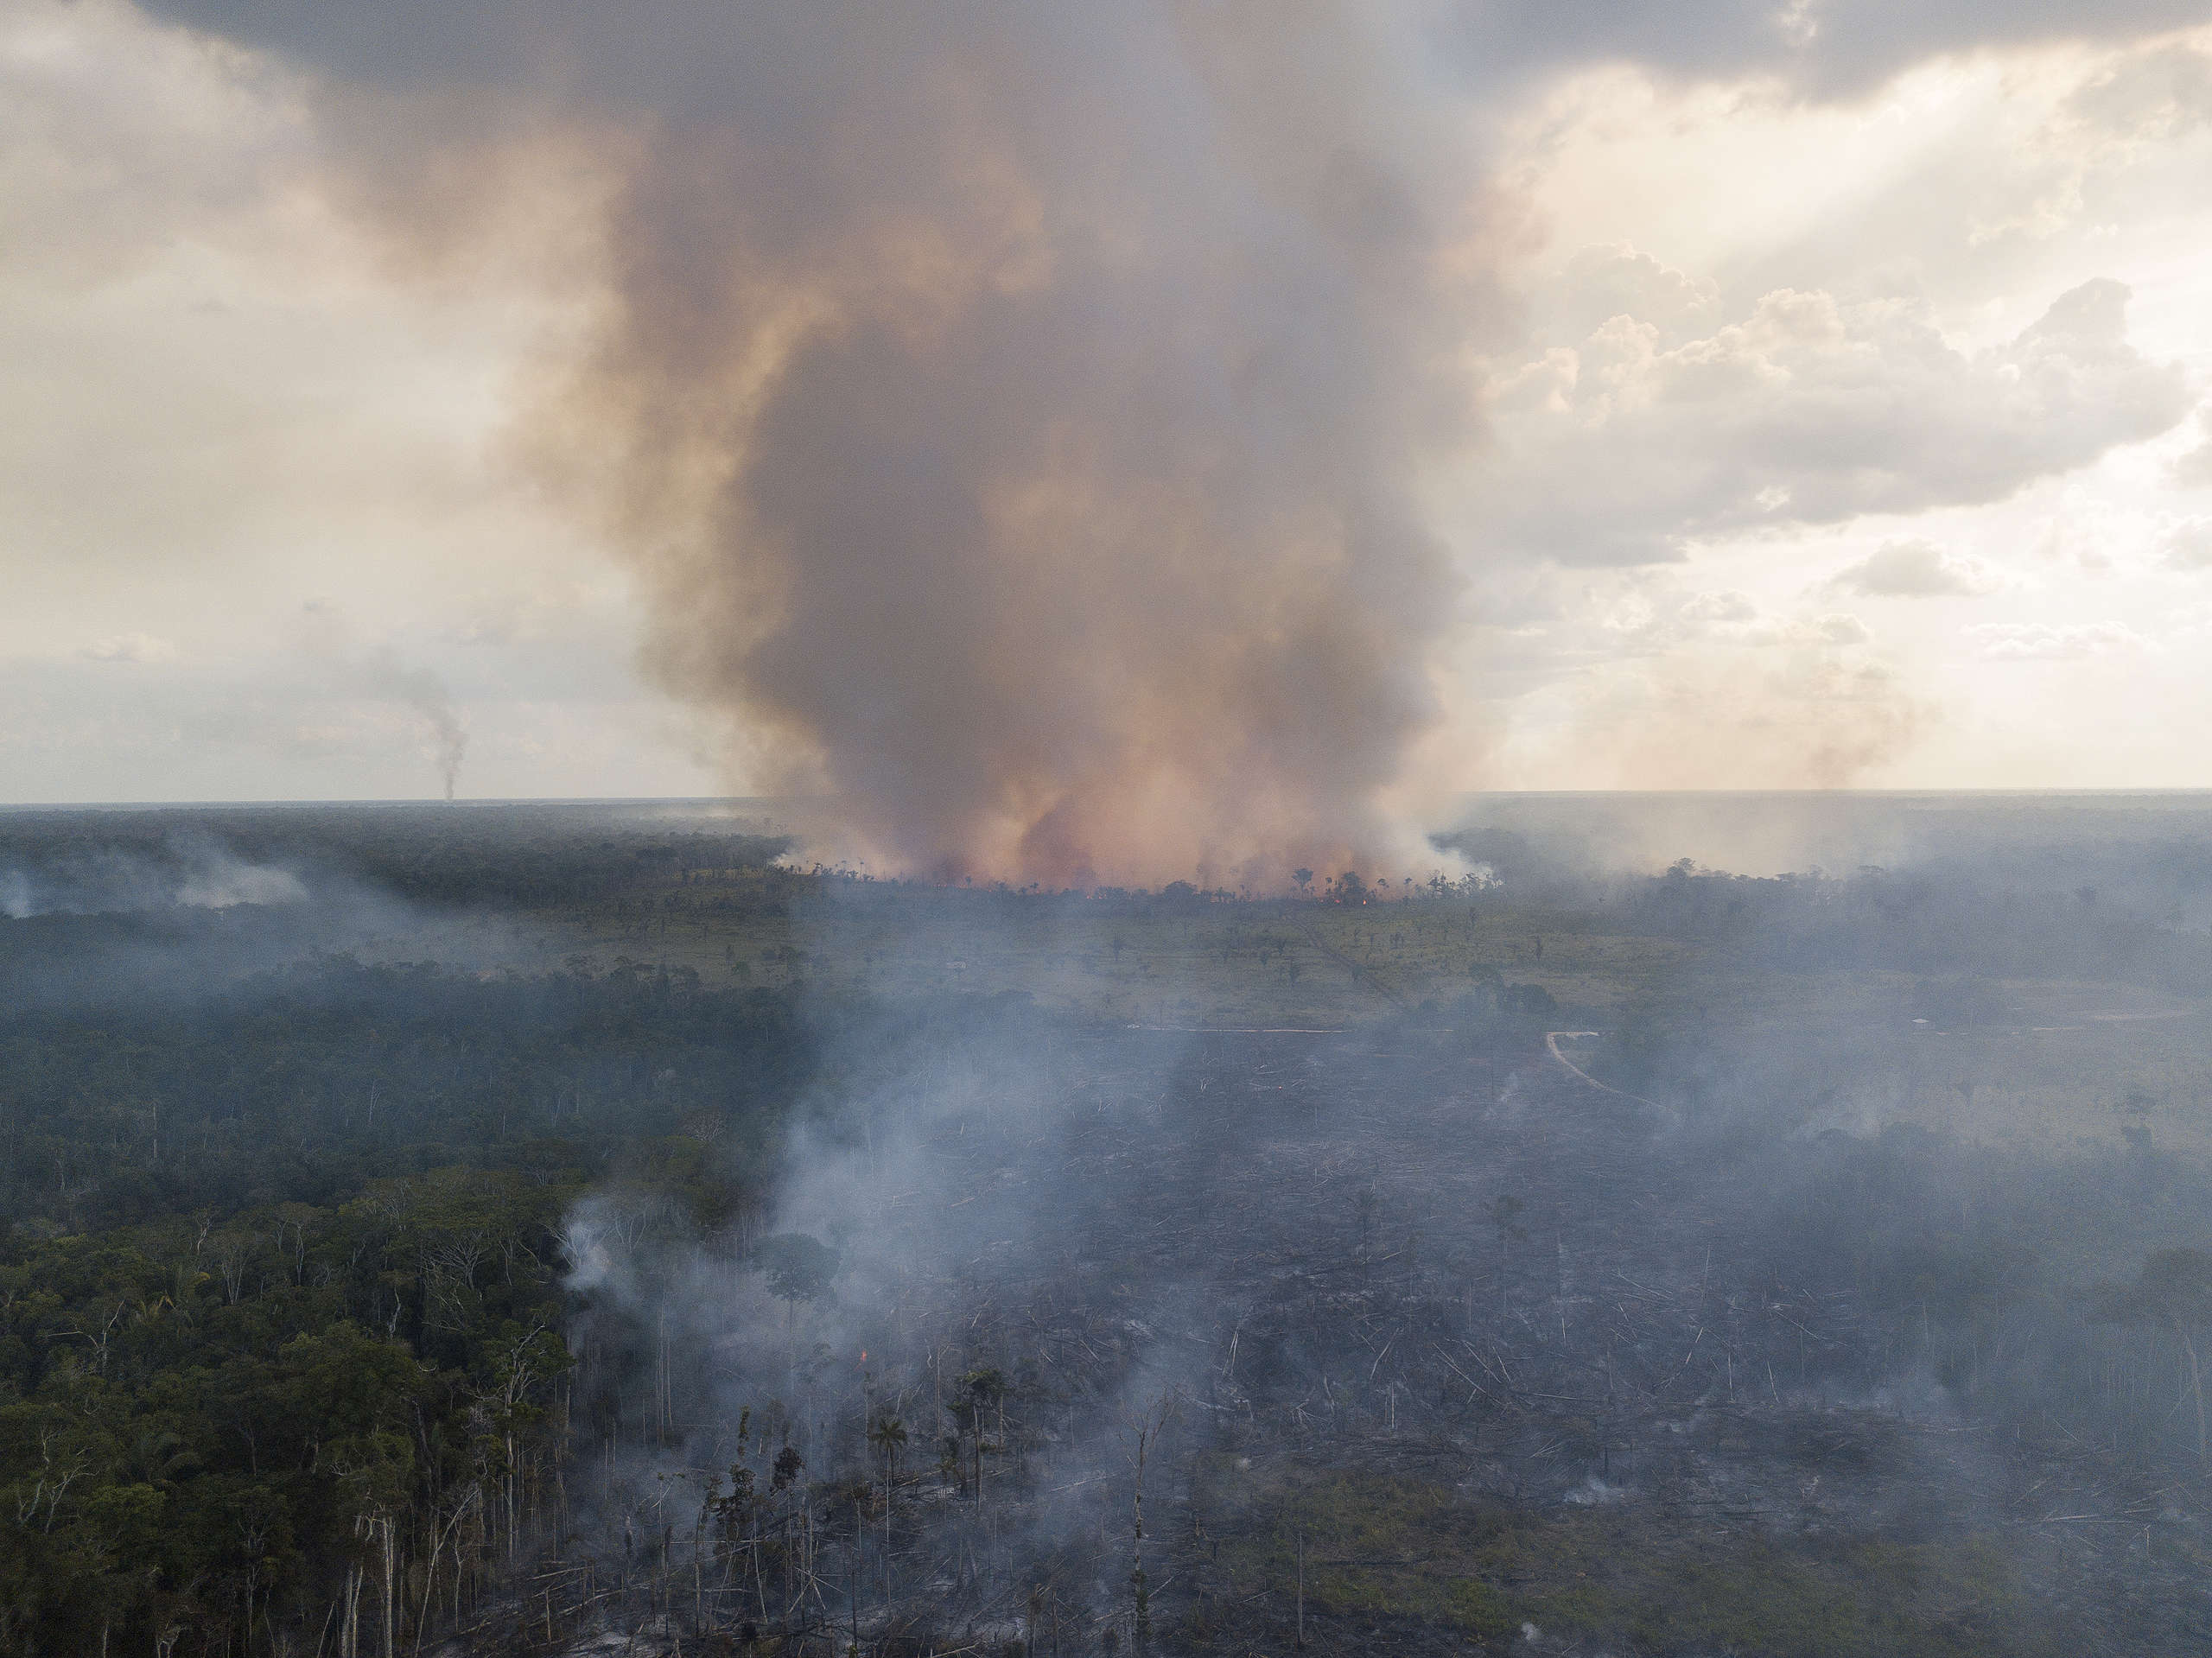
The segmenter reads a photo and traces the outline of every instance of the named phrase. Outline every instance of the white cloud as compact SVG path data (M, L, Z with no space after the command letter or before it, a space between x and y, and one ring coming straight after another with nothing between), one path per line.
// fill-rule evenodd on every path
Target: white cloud
M1746 622L1758 617L1758 607L1749 595L1738 590L1726 589L1698 594L1685 602L1676 614L1686 622L1730 624Z
M2194 570L2212 568L2212 516L2198 516L2169 521L2158 533L2156 544L2166 564L2173 568Z
M135 632L105 637L84 646L78 654L90 661L131 664L171 661L178 655L173 642L143 633Z
M1495 702L1497 764L1522 787L1771 778L1747 717L1788 697L1759 676L1804 660L1886 664L1911 710L1854 781L1909 787L2199 784L2202 761L2145 734L2199 718L2212 680L2195 588L2212 595L2208 530L2212 486L2212 407L2200 410L2212 367L2212 106L2205 101L2212 27L2189 36L1962 54L1923 64L1865 99L1808 99L1756 81L1672 80L1628 64L1564 81L1507 139L1538 224L1553 236L1516 275L1526 344L1491 347L1498 451L1484 493L1465 492L1465 541L1487 566L1515 568L1533 550L1567 591L1641 594L1658 627L1632 633L1579 626L1573 608L1517 662L1516 685L1560 686ZM2127 285L2125 327L2067 355L2069 379L2049 372L2056 344L2034 326L2052 302L2105 277ZM1686 689L1663 740L1641 730L1623 760L1602 765L1608 721L1667 682ZM1664 631L1684 593L1740 590L1760 609L1757 620ZM1745 368L1739 396L1695 399L1669 377L1716 358ZM1874 624L1878 642L1813 645L1821 610L1849 607ZM1828 334L1759 320L1779 294L1832 307ZM2130 394L2149 383L2172 418L2164 432L2132 442ZM1758 687L1740 720L1713 711L1736 683ZM1571 686L1618 688L1578 702Z
M2185 488L2212 486L2212 406L2199 411L2196 425L2202 435L2196 445L2177 458L2171 467L2170 478L2176 486Z
M1977 642L1980 657L1992 661L2050 661L2142 656L2156 650L2152 643L2120 622L2107 621L2084 624L2003 623L1980 624L1966 631Z
M2000 346L1967 354L1948 345L1923 307L1901 298L1846 303L1827 292L1783 289L1764 295L1744 320L1670 346L1660 324L1615 314L1572 347L1554 346L1496 372L1491 383L1498 440L1481 495L1489 540L1573 564L1633 563L1675 557L1688 538L2002 499L2034 479L2082 467L2116 445L2155 436L2178 420L2187 403L2182 371L2146 360L2126 338L2126 286L2100 278L2063 293L2037 321Z
M1919 538L1901 538L1885 543L1873 553L1838 572L1829 585L1870 597L1938 597L1982 596L1999 590L2005 584L2004 574L1986 562L1970 556L1948 554L1933 542Z
M1551 727L1535 744L1508 741L1497 762L1510 787L1788 789L1846 787L1877 776L1916 741L1934 713L1885 664L1857 649L1823 638L1815 622L1802 629L1791 648L1688 648L1604 664L1530 700Z
M1861 618L1850 612L1770 608L1749 592L1733 587L1683 591L1664 569L1587 573L1581 616L1564 615L1556 626L1539 631L1526 647L1586 665L1593 656L1632 660L1696 653L1721 656L1821 654L1871 644L1875 637ZM1503 648L1493 635L1491 649Z
M1584 337L1616 316L1629 316L1658 328L1662 340L1670 345L1712 334L1725 321L1718 284L1709 277L1694 278L1624 242L1584 247L1568 257L1560 280L1536 296L1542 333L1554 339Z
M1745 630L1735 637L1746 645L1815 646L1848 646L1870 643L1874 636L1862 619L1852 612L1804 613L1775 623Z

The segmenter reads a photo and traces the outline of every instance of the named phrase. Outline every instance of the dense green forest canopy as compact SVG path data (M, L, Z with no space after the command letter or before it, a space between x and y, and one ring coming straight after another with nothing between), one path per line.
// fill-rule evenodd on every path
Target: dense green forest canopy
M630 971L487 982L428 968L368 968L337 960L251 981L195 1004L83 1019L50 1011L0 1028L8 1233L0 1248L0 1464L12 1521L0 1562L0 1641L7 1649L62 1651L111 1629L235 1624L244 1642L257 1606L315 1587L335 1594L362 1548L361 1526L436 1510L443 1494L487 1481L515 1503L514 1481L538 1478L559 1430L556 1394L569 1368L560 1227L587 1186L628 1181L666 1196L694 1225L716 1225L745 1202L818 1061L820 1037L783 992L704 994L664 976Z

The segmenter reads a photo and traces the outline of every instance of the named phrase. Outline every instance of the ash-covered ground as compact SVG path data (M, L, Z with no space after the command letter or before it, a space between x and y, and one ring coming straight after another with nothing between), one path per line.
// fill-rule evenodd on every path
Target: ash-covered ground
M1350 1652L2187 1652L2211 1640L2196 1472L2126 1432L2126 1388L2171 1390L2174 1377L2081 1309L2005 1290L2002 1236L2063 1194L2145 1177L2143 1168L2012 1164L1911 1133L1864 1138L1780 1131L1605 1089L1535 1031L1485 1039L1414 1021L1362 1032L984 1030L879 1056L850 1080L869 1105L821 1124L774 1208L710 1239L678 1239L617 1195L594 1199L571 1234L582 1299L574 1426L592 1455L567 1472L565 1530L525 1591L480 1625L480 1648L843 1653Z

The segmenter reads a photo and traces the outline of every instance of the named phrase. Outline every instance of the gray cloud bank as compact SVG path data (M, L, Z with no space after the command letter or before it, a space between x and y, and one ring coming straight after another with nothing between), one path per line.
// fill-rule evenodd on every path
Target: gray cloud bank
M582 0L499 0L459 8L425 0L296 3L278 0L151 0L147 10L355 78L405 84L508 81L524 71L559 71L604 94L667 107L725 108L741 41L761 48L750 73L736 65L748 90L803 96L809 80L778 75L811 50L817 64L860 51L893 60L948 25L938 9L904 3L831 3L804 7L665 1L616 16ZM2204 22L2198 0L2120 0L2091 8L2051 0L1997 6L1987 0L1818 0L1780 6L1767 1L1574 0L1551 5L1462 0L1457 3L1382 5L1421 28L1423 46L1454 73L1494 83L1602 61L1634 61L1686 78L1767 73L1792 79L1815 95L1846 96L1905 66L1936 54L2057 40L2120 40ZM1149 4L1122 9L1132 15L1168 19L1205 11L1295 33L1323 8ZM962 8L964 16L1000 24L1021 11L1072 18L1086 7L994 4Z
M1496 537L1572 564L1636 563L1674 556L1683 538L2002 499L2034 480L2082 467L2116 445L2156 436L2181 419L2190 398L2182 369L2146 360L2126 340L2124 285L2100 278L2059 295L2042 318L2005 345L1970 355L1948 346L1918 306L1891 300L1847 304L1825 293L1782 290L1765 295L1744 320L1698 333L1703 301L1654 262L1625 254L1590 277L1611 300L1633 302L1572 347L1551 350L1500 382Z

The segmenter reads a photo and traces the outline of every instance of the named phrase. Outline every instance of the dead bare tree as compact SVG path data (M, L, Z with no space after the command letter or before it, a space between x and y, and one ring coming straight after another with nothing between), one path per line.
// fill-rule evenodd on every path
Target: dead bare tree
M1145 1565L1144 1484L1148 1458L1180 1407L1181 1389L1172 1385L1125 1411L1120 1436L1133 1473L1130 1589L1132 1597L1132 1650L1141 1655L1151 1652L1152 1631L1151 1591Z

